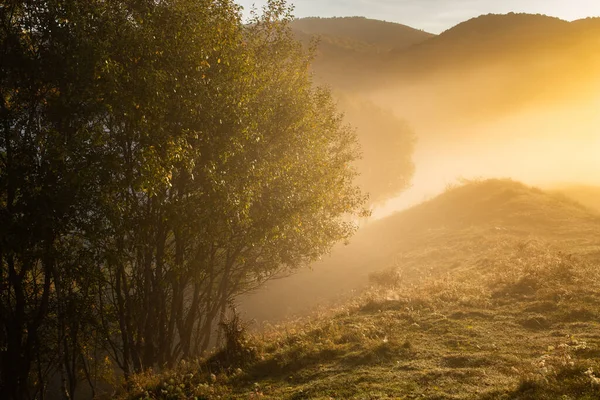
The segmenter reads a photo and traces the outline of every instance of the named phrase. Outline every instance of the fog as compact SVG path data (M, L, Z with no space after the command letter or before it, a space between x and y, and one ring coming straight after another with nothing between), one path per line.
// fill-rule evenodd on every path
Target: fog
M407 122L416 133L417 141L413 157L415 168L410 187L398 196L376 205L370 218L347 246L338 245L331 256L292 277L271 282L262 290L244 299L242 308L246 316L261 321L275 322L314 311L320 305L326 307L354 296L356 292L367 285L369 273L388 267L382 255L392 246L401 246L401 242L410 240L410 234L403 236L397 232L385 232L385 238L374 236L370 227L377 221L434 197L464 179L508 178L541 188L553 188L563 185L600 185L600 94L600 81L573 87L557 81L546 97L516 96L514 102L506 100L509 96L498 82L509 82L511 77L490 75L489 67L485 72L461 73L462 78L449 77L396 86L362 95L381 108L391 110L398 118ZM486 81L482 91L481 84L484 77Z
M600 185L600 94L600 82L580 86L580 92L571 92L561 98L552 92L548 98L537 99L520 105L518 101L498 106L498 100L477 94L483 98L450 92L445 96L439 93L440 83L438 79L434 84L426 82L409 88L401 87L369 94L374 102L391 108L398 117L407 120L416 132L418 139L413 157L416 168L411 187L396 198L391 199L374 210L373 218L378 219L432 197L460 179L476 179L496 177L508 177L534 186L549 187L565 183L572 184ZM474 87L474 82L468 82L466 91ZM494 81L493 74L488 80Z
M494 177L508 177L533 185L545 187L563 183L596 185L600 184L600 112L600 97L591 102L556 106L514 114L496 120L453 128L456 132L448 131L449 140L421 139L417 144L414 156L416 170L411 188L404 193L374 211L373 218L380 218L419 202L441 192L447 185L455 183L458 178L472 179ZM419 132L427 132L423 127L419 130L420 121L411 121Z

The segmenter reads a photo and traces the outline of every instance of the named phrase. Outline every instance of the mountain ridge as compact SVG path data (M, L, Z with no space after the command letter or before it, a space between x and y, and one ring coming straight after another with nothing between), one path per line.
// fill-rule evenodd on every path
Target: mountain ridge
M419 115L427 110L430 104L451 115L462 115L466 118L488 118L491 114L506 114L529 105L544 105L563 102L567 99L581 99L596 95L594 85L600 84L600 26L599 17L568 22L557 18L531 14L487 14L460 23L438 35L420 35L418 40L407 39L395 47L388 40L377 42L375 38L387 36L378 31L379 21L360 18L321 19L307 20L313 25L306 31L296 30L306 44L312 36L322 36L312 68L317 81L337 89L358 92L382 92L392 99L399 93L417 98L406 107L406 114ZM344 30L359 20L364 28L347 35ZM411 32L407 37L420 31L397 24L400 28L399 34ZM371 31L369 40L360 36L362 31ZM335 25L345 25L345 29L337 29Z
M308 17L296 19L292 21L291 26L293 30L300 31L310 35L327 35L335 37L342 37L374 45L380 50L389 50L393 48L402 48L422 41L434 36L433 34L402 24L360 17L338 17L330 18Z

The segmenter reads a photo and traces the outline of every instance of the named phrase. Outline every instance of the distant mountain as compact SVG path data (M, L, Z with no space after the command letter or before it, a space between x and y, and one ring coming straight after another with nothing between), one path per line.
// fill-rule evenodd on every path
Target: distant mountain
M568 54L572 55L584 45L598 44L597 39L588 34L599 25L593 20L582 20L575 23L570 23L557 18L540 15L522 14L508 14L504 15L491 14L478 17L459 24L437 36L408 48L396 50L395 58L406 66L412 66L422 72L433 68L439 69L457 65L462 67L467 62L481 64L519 59L530 59L536 57L546 57L545 61Z
M387 61L392 52L401 50L422 42L435 35L400 24L369 19L361 17L327 18L313 18L302 18L294 21L290 24L298 39L307 45L314 40L318 40L317 56L313 66L317 81L341 88L352 86L352 89L360 89L365 76L370 71L380 69Z
M572 24L577 26L590 32L600 33L600 17L588 17L590 18L581 19L573 21Z
M555 18L540 15L518 14L487 15L472 19L414 46L392 52L386 63L381 65L376 76L370 74L365 76L366 86L386 92L393 98L398 98L407 114L417 119L435 114L439 126L448 127L454 120L472 122L485 121L515 112L524 112L527 108L557 104L569 104L597 99L600 86L600 22L596 19L568 22ZM402 91L407 88L411 90L406 94ZM408 95L412 98L400 98Z
M357 43L363 42L381 51L386 51L405 48L415 44L420 43L434 36L435 35L400 24L358 17L328 18L313 18L304 18L293 21L292 28L297 31L312 35L321 35L330 38L337 38L351 40Z
M521 14L494 15L490 14L468 20L438 35L434 35L401 25L359 18L337 18L329 19L311 18L294 21L293 28L305 42L315 35L321 38L313 68L318 81L343 90L374 91L386 91L393 97L408 103L405 114L421 114L426 110L439 109L450 115L464 115L471 120L473 116L488 118L490 113L507 112L527 104L563 101L571 97L597 95L596 82L600 82L600 17L569 22L541 15Z

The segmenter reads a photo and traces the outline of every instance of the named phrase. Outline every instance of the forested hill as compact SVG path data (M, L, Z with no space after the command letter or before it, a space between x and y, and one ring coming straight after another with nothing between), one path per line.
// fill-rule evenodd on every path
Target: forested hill
M551 57L544 61L552 62L552 58L576 54L583 57L583 53L599 45L596 35L599 23L593 18L571 22L548 16L527 14L509 14L505 15L489 14L468 20L438 35L407 49L401 49L396 52L394 59L407 65L411 64L419 69L430 63L430 67L447 68L453 65L464 67L466 62L475 63L495 62L508 57L505 61L509 62L516 57L528 58L545 56ZM586 58L575 59L583 69Z
M434 35L405 25L360 17L324 18L311 17L307 18L296 19L291 25L294 30L300 32L311 35L319 35L325 38L325 40L336 38L369 44L381 51L385 51L402 49L424 41L434 36Z
M436 36L400 25L360 18L302 19L293 22L298 35L305 43L313 36L320 36L320 41L313 69L318 80L345 90L388 91L412 97L411 102L418 107L424 97L429 104L441 102L440 107L455 113L465 113L470 116L487 113L476 104L485 104L486 110L510 109L524 105L560 101L567 97L590 95L596 89L589 82L599 80L600 62L600 43L597 39L600 25L598 17L570 22L547 16L527 14L490 14L468 20ZM429 86L437 88L434 94Z
M552 54L558 56L561 52L590 50L599 45L597 35L600 30L600 18L589 18L568 22L558 18L541 15L509 13L504 15L496 14L483 15L461 23L438 35L432 34L403 25L359 17L333 18L302 18L294 21L291 26L301 39L317 36L320 40L320 48L319 55L334 63L336 52L347 51L346 57L353 53L358 58L353 61L360 62L359 58L365 55L368 48L372 54L379 54L380 67L388 66L387 72L391 73L400 66L407 69L409 64L416 70L423 72L433 68L443 69L452 65L467 62L491 62L506 56ZM581 64L593 56L577 60ZM367 75L371 76L371 71L362 71Z
M313 69L318 81L341 88L361 89L366 77L371 73L382 68L388 61L393 51L404 49L433 37L433 35L404 25L359 17L329 18L319 18L313 17L294 20L291 25L298 39L308 46L315 39L319 40Z

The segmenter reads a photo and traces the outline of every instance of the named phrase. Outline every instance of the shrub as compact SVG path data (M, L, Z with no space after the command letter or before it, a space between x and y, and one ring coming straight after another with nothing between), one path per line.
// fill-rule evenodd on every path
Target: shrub
M231 307L231 316L228 320L222 321L219 325L224 342L223 348L210 358L208 363L211 368L221 370L231 370L243 367L253 362L257 359L257 351L255 347L250 345L247 333L249 323L243 321L235 308Z
M400 271L396 268L391 268L380 271L373 272L369 274L369 281L371 285L386 288L392 289L398 287L401 283L402 279L402 275Z

